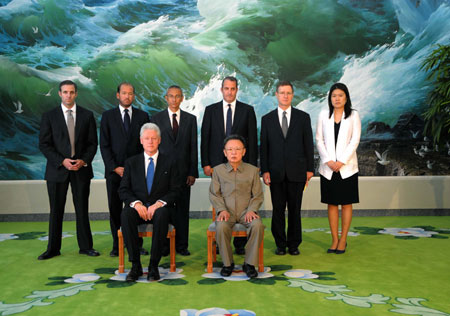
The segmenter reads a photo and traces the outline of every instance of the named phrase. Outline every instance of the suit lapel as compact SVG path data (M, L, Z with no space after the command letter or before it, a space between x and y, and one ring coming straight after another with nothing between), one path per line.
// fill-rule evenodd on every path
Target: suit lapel
M57 109L56 113L56 120L55 120L60 126L60 130L63 132L64 136L70 144L67 126L65 119L65 117L62 109L61 106Z
M274 125L274 129L279 135L283 140L284 138L284 137L279 120L278 113L278 108L271 112L271 120L273 121ZM292 114L291 116L291 121L292 119ZM288 129L288 133L289 135L289 131Z
M168 134L172 142L175 142L173 131L170 120L168 110L164 110L163 113L161 113L163 117L162 118L161 129L163 130L167 130L167 134ZM171 114L173 113L171 112L170 112ZM181 120L180 118L179 122Z
M338 137L336 145L336 154L337 152L341 153L343 146L344 148L343 144L345 144L346 139L345 139L348 134L348 130L350 126L350 120L349 122L350 117L347 119L345 119L345 113L343 113L342 116L339 131ZM333 124L334 122L334 113L333 115ZM333 126L333 132L334 130L334 124Z
M234 134L236 133L236 129L237 130L241 120L242 120L243 114L244 111L242 106L238 100L236 103L236 104L234 116L231 133Z
M327 118L326 125L327 134L326 144L328 144L327 150L328 149L332 156L332 157L336 158L336 151L335 140L334 121L334 111L332 115L330 118Z
M152 192L150 192L150 194L152 193L157 185L156 184L159 179L160 179L161 175L165 168L165 163L167 159L164 155L159 152L158 158L155 170L152 187Z
M141 156L141 160L140 158L138 165L137 163L137 174L139 175L143 175L141 179L142 179L140 186L143 187L145 187L146 192L148 192L148 190L146 178L145 165L149 162L145 161L145 156L142 152ZM153 185L152 188L153 190Z
M179 135L181 135L186 132L185 131L187 127L188 121L187 123L187 119L186 112L185 112L182 110L180 110L180 115L179 126L178 135L176 141L177 143L180 138Z
M225 132L224 128L225 128L224 122L223 109L222 102L218 102L220 103L216 103L215 106L214 112L215 118L213 121L213 122L217 122L219 129L221 132L222 138L226 137L225 136Z
M114 121L117 127L120 131L123 137L127 138L127 134L125 131L123 124L122 116L121 115L120 108L117 106L114 110ZM131 119L131 126L133 125L133 119ZM131 129L131 127L129 128Z

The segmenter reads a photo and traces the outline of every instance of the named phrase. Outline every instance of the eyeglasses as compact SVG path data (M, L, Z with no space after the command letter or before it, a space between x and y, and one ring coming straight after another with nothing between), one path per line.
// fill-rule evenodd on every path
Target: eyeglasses
M232 152L234 151L239 152L243 150L244 148L242 147L238 147L240 148L225 148L225 151L228 152Z

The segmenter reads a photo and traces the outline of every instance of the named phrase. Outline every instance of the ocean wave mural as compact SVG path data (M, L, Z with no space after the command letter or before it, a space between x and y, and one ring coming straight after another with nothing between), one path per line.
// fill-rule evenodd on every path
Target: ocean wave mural
M42 113L59 104L58 85L61 80L70 79L79 83L78 104L92 110L99 124L102 112L117 105L115 93L118 83L129 80L136 88L136 106L152 114L166 107L164 96L167 87L175 83L182 87L186 96L182 108L196 115L200 128L204 107L221 99L220 82L225 75L236 75L240 82L239 99L254 106L258 119L276 106L275 85L281 79L293 81L295 89L294 104L311 115L314 130L320 110L327 106L326 95L331 84L338 81L346 83L350 90L354 107L359 111L363 126L362 142L358 151L362 175L431 175L450 174L450 149L448 145L435 148L429 138L423 135L423 113L427 106L427 95L433 88L420 68L424 60L439 44L450 45L450 1L426 0L278 0L231 0L226 3L207 0L190 1L160 0L0 0L0 180L43 179L46 158L38 150L39 121ZM99 151L94 160L95 178L103 178L103 164Z

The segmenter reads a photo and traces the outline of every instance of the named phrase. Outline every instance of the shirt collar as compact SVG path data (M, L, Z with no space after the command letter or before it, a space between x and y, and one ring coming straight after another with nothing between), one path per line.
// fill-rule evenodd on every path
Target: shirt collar
M148 161L150 157L153 158L154 163L156 164L156 162L158 158L159 154L159 149L153 156L149 156L148 154L144 152L144 155L146 163L148 163Z
M225 165L227 173L228 172L234 171L233 170L233 168L229 162L228 161ZM245 162L241 161L240 165L237 167L237 171L242 172L243 172L243 163Z
M282 109L282 108L278 106L277 108L278 110L279 115L282 115L284 111L286 111L286 113L289 117L290 116L292 108L292 106L290 106L285 110Z
M128 110L129 115L131 115L132 111L132 106L130 106L127 108L126 108L119 104L120 113L123 114L125 109L129 109Z
M73 107L70 108L70 109L66 107L63 103L61 103L61 107L64 114L65 113L69 110L72 110L73 115L75 112L76 114L76 106L77 108L76 102L73 106Z
M233 102L229 103L224 100L223 101L223 106L224 108L228 108L228 104L231 104L231 106L233 109L236 105L236 100L237 102L236 98Z
M169 117L172 118L173 116L173 114L177 114L177 119L181 118L180 117L180 107L177 112L173 112L169 109L171 108L167 108L168 114L169 112Z

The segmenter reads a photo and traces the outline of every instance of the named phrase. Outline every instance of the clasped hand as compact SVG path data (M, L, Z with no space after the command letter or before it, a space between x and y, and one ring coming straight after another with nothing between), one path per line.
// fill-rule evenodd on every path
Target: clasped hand
M85 163L83 160L79 159L71 159L67 158L63 160L62 165L68 170L73 171L77 171L85 165Z
M329 168L333 170L333 171L337 173L341 168L344 164L342 162L338 161L334 162L336 161L328 161L327 164Z
M161 207L161 203L157 201L152 205L148 207L139 202L137 203L136 204L134 207L138 213L141 218L146 221L148 220L149 221L152 219L154 214L157 209Z

